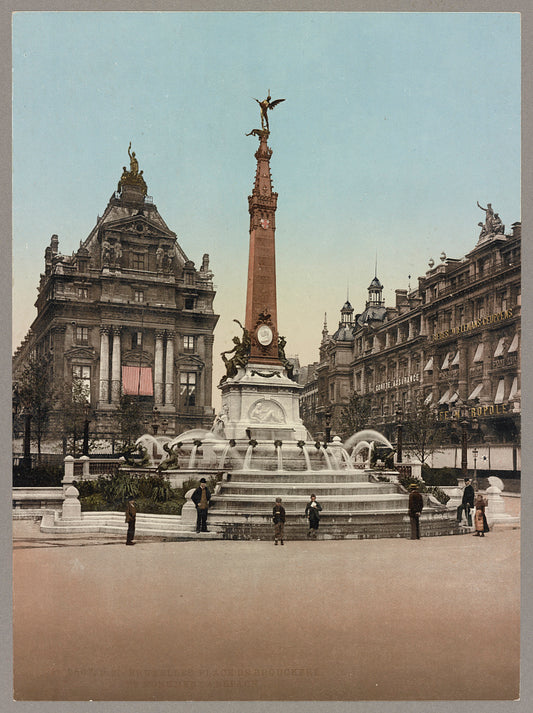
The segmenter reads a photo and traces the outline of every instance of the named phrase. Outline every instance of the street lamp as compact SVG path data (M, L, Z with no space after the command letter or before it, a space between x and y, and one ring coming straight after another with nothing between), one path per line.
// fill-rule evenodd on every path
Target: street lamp
M325 439L326 443L329 443L331 439L331 410L328 408L325 413Z
M84 432L83 437L82 456L89 456L89 428L90 418L89 420L90 412L90 404L87 400L84 405Z
M153 435L156 436L158 432L159 426L159 411L157 407L154 407L152 411L153 418L151 426L153 431Z
M400 404L397 404L396 412L395 413L397 420L397 463L402 463L403 432L403 423L402 425L403 410Z
M473 484L474 491L478 492L477 491L478 487L477 480L477 466L476 468L477 461L478 451L477 447L472 449L472 454L474 462Z

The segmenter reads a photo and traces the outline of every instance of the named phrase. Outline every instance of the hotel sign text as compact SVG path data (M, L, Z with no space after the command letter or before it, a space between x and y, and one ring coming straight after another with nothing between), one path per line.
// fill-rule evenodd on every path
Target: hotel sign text
M404 385L409 384L420 381L420 373L416 373L408 376L404 376L394 379L376 384L374 391L376 392Z
M468 332L488 324L490 324L512 318L513 315L512 308L496 313L477 319L453 328L447 329L441 332L436 333L430 337L429 341L433 342L448 338L448 337Z

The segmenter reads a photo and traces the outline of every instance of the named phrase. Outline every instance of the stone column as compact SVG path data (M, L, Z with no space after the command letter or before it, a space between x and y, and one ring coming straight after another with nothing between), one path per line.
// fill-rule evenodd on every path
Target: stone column
M113 348L112 352L111 397L112 403L116 404L120 401L121 383L121 342L120 337L121 327L114 326L113 329Z
M159 406L163 405L163 345L164 331L156 332L154 367L154 395L155 405Z
M168 406L174 404L174 336L175 336L174 332L167 332L166 353L165 388L165 404Z
M108 403L109 397L109 327L101 327L100 330L101 339L100 346L100 380L99 401L103 404Z

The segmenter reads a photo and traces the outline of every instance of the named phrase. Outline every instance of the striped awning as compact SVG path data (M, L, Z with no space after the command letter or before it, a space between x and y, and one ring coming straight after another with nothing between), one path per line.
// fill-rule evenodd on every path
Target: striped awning
M505 383L504 379L500 379L496 392L496 397L495 395L494 402L495 404L499 404L503 402L504 400L505 387Z
M496 349L494 353L494 357L499 357L503 356L505 344L505 338L500 338Z
M122 366L122 385L123 393L128 395L153 396L152 371L150 367L128 366Z
M475 363L482 362L483 360L483 352L484 346L482 342L477 346L473 361Z
M514 337L508 350L508 354L518 351L518 333L515 333Z
M457 366L459 366L460 356L460 354L459 350L458 350L455 355L451 364L452 367Z
M446 404L449 402L450 394L450 390L448 389L440 399L438 403L439 405L442 404Z
M424 405L429 405L431 402L433 398L433 392L429 392L424 401Z
M424 371L433 371L433 357L430 357L427 362L425 368L424 366Z
M520 397L520 391L518 387L518 381L517 377L514 377L511 388L509 396L510 401L516 398Z
M446 355L441 367L441 370L447 370L449 367L449 361L452 354L451 352L448 352Z
M457 391L450 397L449 402L450 404L454 403L459 399L459 395Z
M478 398L483 388L483 383L479 383L474 389L471 393L468 398L468 400L472 400Z

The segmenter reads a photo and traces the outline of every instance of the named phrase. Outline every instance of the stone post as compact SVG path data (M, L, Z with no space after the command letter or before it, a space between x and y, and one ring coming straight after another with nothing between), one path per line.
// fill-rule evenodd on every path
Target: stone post
M195 504L191 500L194 489L194 487L187 492L185 496L186 500L182 508L182 512L181 516L183 529L187 531L191 530L193 532L196 528L196 523L197 517Z
M90 460L88 456L82 456L79 461L82 461L82 477L85 479L89 478L90 474Z
M66 489L73 483L74 479L74 458L71 456L66 456L64 460L64 476L62 480L63 494L65 494Z
M62 520L81 520L81 504L78 499L79 491L72 485L67 487L64 493L64 499L62 509Z

